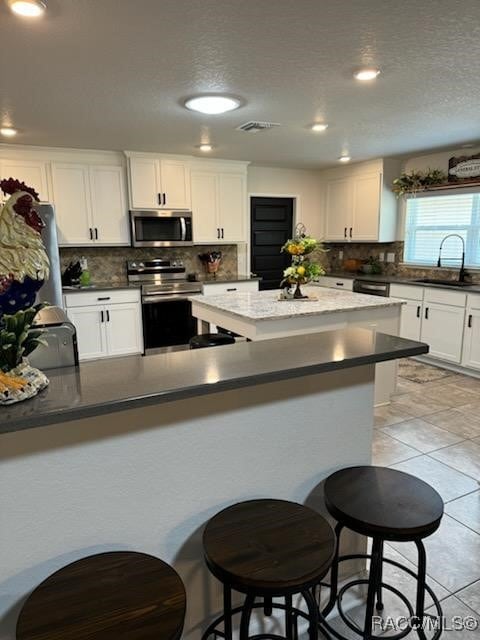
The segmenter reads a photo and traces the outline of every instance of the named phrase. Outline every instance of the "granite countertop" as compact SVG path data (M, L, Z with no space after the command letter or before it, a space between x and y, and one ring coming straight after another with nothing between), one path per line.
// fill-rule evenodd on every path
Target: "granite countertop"
M348 368L427 353L428 345L360 328L349 329L253 342L245 342L214 348L182 351L148 356L133 356L82 363L79 367L69 367L47 371L51 384L36 397L15 405L0 408L0 434L121 411L134 408L200 396L226 390Z
M224 283L235 282L258 281L263 279L259 276L254 275L228 274L218 274L215 279L212 274L205 274L197 277L197 281L206 284Z
M67 294L78 292L92 291L103 290L140 289L142 284L136 283L129 283L126 281L119 281L117 282L95 282L90 285L86 286L62 286L62 293Z
M327 314L393 306L403 304L401 300L320 287L305 286L301 288L304 293L317 298L317 300L299 300L279 301L280 290L276 290L256 292L241 292L207 296L197 296L191 299L194 303L211 309L223 311L235 316L257 321L284 319L302 316Z
M400 276L389 276L382 274L369 274L346 272L331 272L324 274L328 277L335 277L349 279L356 279L379 282L403 284L424 287L429 287L442 288L450 290L462 291L476 293L480 293L480 284L473 284L463 287L459 287L454 285L418 282L412 279L399 277Z

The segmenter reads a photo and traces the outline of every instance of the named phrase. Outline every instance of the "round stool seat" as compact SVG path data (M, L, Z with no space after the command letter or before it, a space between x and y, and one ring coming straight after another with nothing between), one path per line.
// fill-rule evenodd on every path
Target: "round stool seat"
M238 503L221 511L209 521L204 532L203 541L206 562L210 570L221 582L228 583L239 592L270 595L300 592L316 584L328 571L333 557L335 542L333 530L325 519L312 509L296 503L280 500L260 499Z
M190 345L190 349L197 349L201 348L221 346L235 343L235 338L229 335L221 333L209 333L205 334L197 335L191 338L189 343Z
M429 484L409 474L389 468L372 466L358 466L339 470L327 478L324 489L326 505L330 513L338 522L363 535L390 540L403 541L421 539L433 533L440 525L444 507L442 498Z
M16 640L92 640L159 640L177 640L182 634L186 603L185 589L179 576L172 567L155 557L141 553L118 551L89 556L67 565L50 576L35 589L24 604L17 623Z

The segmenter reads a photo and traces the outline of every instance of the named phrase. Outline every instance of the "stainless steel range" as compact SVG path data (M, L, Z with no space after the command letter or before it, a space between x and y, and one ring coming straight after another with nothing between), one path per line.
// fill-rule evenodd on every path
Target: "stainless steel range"
M196 334L196 323L191 314L191 304L187 298L201 294L202 284L198 282L188 280L183 262L179 260L156 259L142 262L134 261L127 261L127 271L128 281L132 284L141 284L144 338L146 351L157 350L165 351L178 349L187 344L192 336Z

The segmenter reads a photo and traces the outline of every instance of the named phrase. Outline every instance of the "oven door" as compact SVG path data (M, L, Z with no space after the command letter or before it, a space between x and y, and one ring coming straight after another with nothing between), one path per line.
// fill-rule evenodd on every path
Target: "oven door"
M142 302L144 337L146 351L161 348L165 350L182 345L188 345L190 338L196 335L196 320L192 317L191 303L185 295L167 295L159 296L144 297Z
M130 217L132 246L137 247L154 247L187 246L193 244L192 229L192 214L188 211L175 211L160 210L156 211L130 211Z

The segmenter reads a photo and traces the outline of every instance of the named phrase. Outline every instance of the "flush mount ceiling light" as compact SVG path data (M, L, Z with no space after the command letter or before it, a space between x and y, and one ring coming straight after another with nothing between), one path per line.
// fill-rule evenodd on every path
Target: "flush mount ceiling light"
M311 125L311 130L315 132L321 132L325 131L328 127L328 124L324 123L313 123L315 124Z
M345 163L349 162L351 159L352 158L348 155L343 155L338 158L338 161Z
M0 134L5 137L13 137L17 134L18 130L12 127L6 126L0 128Z
M373 67L369 67L365 68L360 68L354 72L354 78L360 81L370 81L376 79L380 73L380 69Z
M46 8L46 2L42 0L6 0L7 4L12 12L23 17L40 17L45 12Z
M236 109L241 105L240 100L231 96L219 95L205 95L201 96L198 96L187 99L184 104L187 109L210 115L219 115Z
M213 148L214 147L210 144L204 143L206 144L200 144L198 147L199 150L203 152L210 152Z

